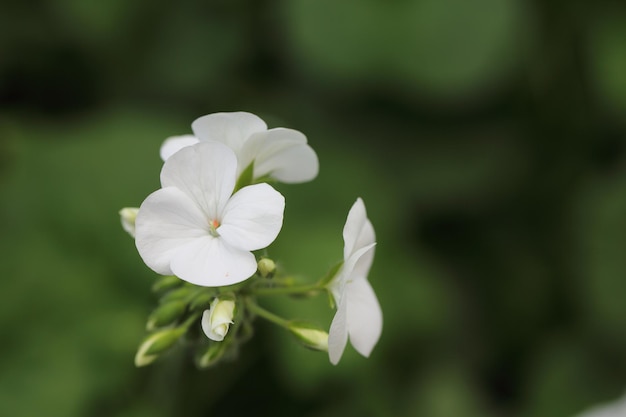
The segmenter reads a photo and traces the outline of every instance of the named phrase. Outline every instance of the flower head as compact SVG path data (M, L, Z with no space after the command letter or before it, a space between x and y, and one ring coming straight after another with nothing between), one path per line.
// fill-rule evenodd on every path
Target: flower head
M228 298L223 299L215 298L211 304L210 309L204 311L201 322L202 329L208 338L215 341L222 341L228 332L231 323L232 325L235 308L235 303L234 299Z
M141 206L136 219L136 246L144 262L157 273L164 275L174 275L193 284L204 286L221 286L235 284L252 276L257 268L256 260L251 251L264 248L274 241L283 225L284 197L267 184L258 184L245 187L233 194L236 179L237 159L232 150L220 143L213 141L206 141L183 148L166 160L161 172L161 188L148 196Z
M328 348L330 361L334 364L338 364L349 338L354 348L363 356L368 357L379 339L382 331L382 311L375 294L367 279L374 257L375 233L372 225L367 216L363 201L359 197L350 210L343 230L344 244L344 263L333 280L328 285L337 306L337 311L332 321L329 333Z
M161 148L161 159L166 160L182 148L207 140L215 140L223 143L234 151L238 159L237 177L252 165L252 176L254 180L265 177L270 177L278 181L286 183L298 183L310 181L317 176L319 165L316 153L307 143L306 136L300 132L292 129L282 128L268 129L266 123L256 115L245 112L224 112L205 115L195 120L192 124L193 135L174 136L166 139Z

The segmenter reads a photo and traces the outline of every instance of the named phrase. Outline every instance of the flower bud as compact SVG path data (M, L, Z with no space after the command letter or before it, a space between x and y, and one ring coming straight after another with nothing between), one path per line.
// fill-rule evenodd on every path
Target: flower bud
M188 304L183 300L175 300L167 303L162 304L153 311L149 317L147 324L147 330L150 331L160 327L166 326L175 322L180 317L181 317L186 310Z
M123 229L128 233L134 238L135 236L135 222L139 209L135 207L127 207L120 210L119 213Z
M328 351L328 333L315 325L309 323L296 321L293 321L288 324L288 328L295 337L307 348L320 351Z
M156 360L160 354L171 348L180 337L184 334L187 329L184 326L179 328L167 329L156 332L150 335L143 341L138 350L135 357L135 365L138 367L146 366Z
M222 341L226 335L233 318L235 309L235 300L231 297L224 297L220 298L215 298L211 304L210 310L205 310L202 317L201 323L203 331L209 339L216 341Z
M260 274L263 278L272 278L276 269L276 265L275 265L274 261L268 258L263 258L258 261L258 270Z
M151 288L154 293L159 293L168 291L173 289L183 284L183 281L176 277L177 276L169 275L167 276L162 276L157 279L154 283Z
M207 368L214 365L221 360L228 349L228 343L211 343L205 352L201 356L197 357L197 366L200 368Z

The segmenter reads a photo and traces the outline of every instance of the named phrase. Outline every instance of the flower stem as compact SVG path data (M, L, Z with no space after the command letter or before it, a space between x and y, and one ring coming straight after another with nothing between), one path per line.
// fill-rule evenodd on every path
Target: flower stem
M249 311L259 316L284 328L288 328L288 320L282 318L268 311L261 307L249 298L246 298L246 305Z
M271 287L267 287L255 288L251 290L252 294L257 295L273 295L290 294L294 295L298 294L302 295L306 295L309 293L315 293L322 290L316 283L311 285L289 286Z

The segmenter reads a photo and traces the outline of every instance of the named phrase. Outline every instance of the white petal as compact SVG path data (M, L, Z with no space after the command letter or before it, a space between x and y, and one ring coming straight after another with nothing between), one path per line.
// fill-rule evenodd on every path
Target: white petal
M368 357L379 339L382 331L382 311L375 294L371 286L368 281L363 279L351 282L347 286L347 316L348 330L350 341L354 348L363 356Z
M201 321L201 326L203 331L208 338L215 341L221 341L224 339L223 335L216 334L213 330L211 322L211 316L212 314L211 310L204 310Z
M165 161L172 155L177 152L184 147L191 146L199 142L198 138L192 135L182 135L180 136L174 136L167 138L161 146L160 151L160 156L163 161Z
M342 299L346 293L345 287L347 286L349 282L356 280L366 280L366 275L355 274L355 269L358 265L361 258L368 256L368 254L373 252L376 242L359 249L346 260L344 262L334 279L330 282L328 286L334 298L336 304L342 304Z
M225 207L221 225L217 230L221 237L231 246L245 250L256 250L266 247L275 240L282 227L285 198L277 191L267 184L263 183L245 187L234 194Z
M156 191L147 197L140 207L135 223L135 243L140 255L146 264L157 273L164 275L172 274L170 267L171 259L180 247L191 240L196 239L207 234L205 216L197 206L186 194L174 187L168 187Z
M343 230L344 244L344 259L347 260L357 251L361 248L369 245L376 240L373 227L367 216L365 206L361 198L358 198L350 210ZM360 259L357 265L355 266L356 274L366 277L371 267L375 251L371 251Z
M348 336L347 313L347 303L343 302L338 305L337 311L332 321L329 332L328 345L328 350L330 362L335 365L339 362L347 344Z
M367 217L365 206L362 199L358 198L349 211L343 231L343 235L345 244L344 249L344 259L346 259L353 253L361 247L368 245L375 242L375 235L372 224Z
M172 273L182 279L196 285L212 287L231 285L243 281L253 275L257 269L255 257L252 253L234 248L225 243L223 239L207 236L203 238L192 240L175 252L171 264Z
M215 140L223 143L238 153L246 140L254 133L267 130L267 126L264 121L257 116L253 114L245 112L224 112L205 115L195 120L192 124L192 129L195 135L201 140Z
M286 183L299 183L312 180L317 176L319 169L319 162L316 154L308 144L305 136L301 132L291 129L277 128L255 134L245 143L240 153L240 170L245 169L254 159L254 177L259 178L268 175L277 180Z
M218 219L234 188L236 178L237 160L232 150L219 142L207 141L183 148L166 160L161 172L161 182L163 187L173 186L180 189L192 198L205 214L207 223L213 220Z

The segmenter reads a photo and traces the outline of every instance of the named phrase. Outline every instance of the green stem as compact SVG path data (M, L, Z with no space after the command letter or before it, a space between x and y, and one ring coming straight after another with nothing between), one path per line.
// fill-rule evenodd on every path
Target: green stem
M259 316L284 328L288 328L289 321L270 312L261 307L253 301L247 297L246 301L246 305L249 311L254 314Z
M255 288L251 290L251 293L255 295L274 295L289 294L294 295L299 294L304 295L308 293L313 293L323 290L316 283L311 285L290 286L272 287L267 287Z
M200 313L194 313L196 314L192 314L181 326L178 327L188 329L191 325L192 324L200 317Z

